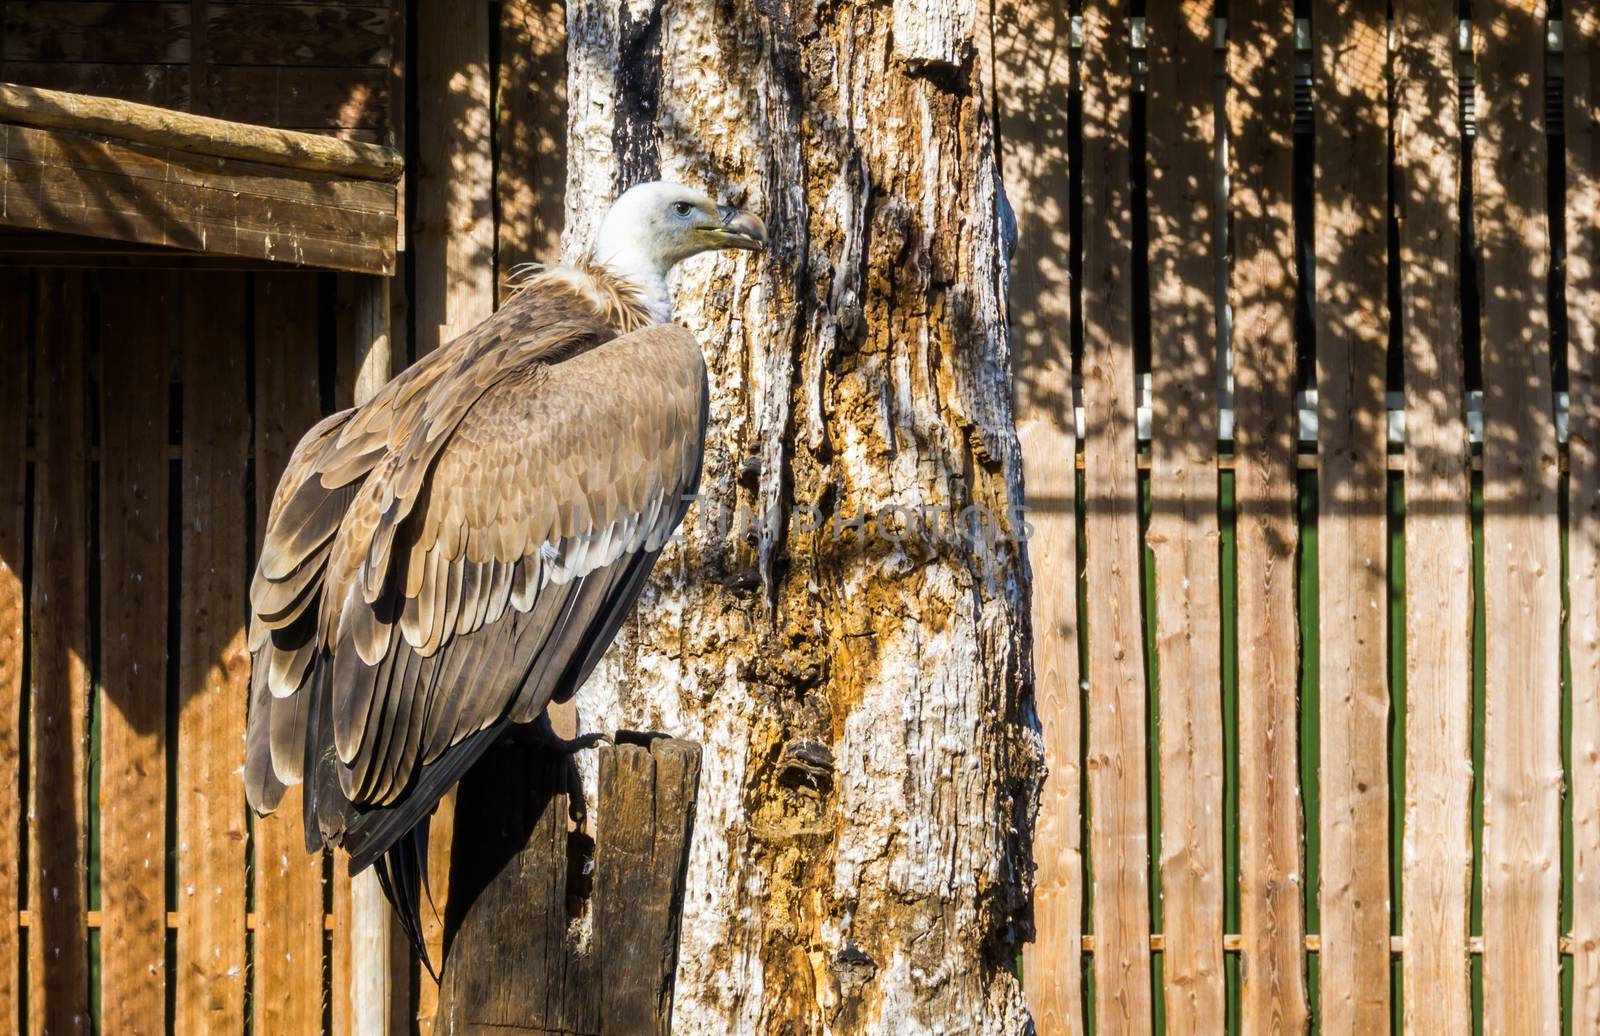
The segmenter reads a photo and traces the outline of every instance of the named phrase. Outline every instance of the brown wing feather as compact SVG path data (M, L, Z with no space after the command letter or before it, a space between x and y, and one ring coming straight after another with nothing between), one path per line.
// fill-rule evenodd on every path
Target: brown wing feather
M448 745L503 718L509 712L538 714L577 647L551 636L597 608L611 588L610 578L582 578L616 568L624 556L657 551L681 514L681 499L698 477L705 375L697 344L679 328L639 331L557 364L532 363L512 371L470 407L438 454L413 509L397 533L397 547L383 583L401 589L397 615L383 622L366 601L355 569L329 573L351 581L331 584L333 600L342 601L335 644L336 672L354 655L372 669L371 645L427 660L426 673L450 672L469 663L437 656L478 648L477 630L513 616L520 629L501 673L479 673L466 682L436 680L425 694L453 698L449 705L416 706L427 714L453 717ZM335 680L332 711L340 758L351 770L344 789L354 802L386 803L405 790L419 756L409 745L374 752L366 738L408 739L402 707L392 701L380 710L377 700L414 692L393 684L367 689L353 672L353 684ZM437 732L428 729L415 739L433 757L443 750ZM471 576L473 605L463 609L469 575L489 565L491 577ZM360 717L395 714L402 715L375 730ZM561 614L551 612L551 596L569 597ZM521 687L535 665L548 677ZM520 557L509 557L512 543L521 544ZM635 510L622 507L624 499L641 503ZM533 615L535 628L520 631Z
M451 362L396 380L369 407L346 418L293 468L301 483L279 497L291 502L307 496L294 512L323 515L340 492L342 512L332 535L310 535L285 528L271 575L259 572L252 600L273 608L272 621L316 600L318 630L297 645L265 638L256 660L295 678L271 683L271 697L327 692L323 721L305 734L307 709L256 694L247 773L257 808L274 804L282 786L301 777L286 751L256 751L258 713L277 740L298 724L304 736L331 740L336 786L319 791L345 802L315 809L327 839L354 816L383 807L384 820L363 827L363 845L370 856L374 838L415 809L401 809L419 776L437 766L454 774L463 763L449 755L476 733L508 720L531 721L552 696L587 674L626 613L652 560L683 514L685 494L697 483L705 407L705 367L692 336L674 326L649 329L579 350L572 345L583 334L600 339L592 320L558 319L538 346L519 353L506 341L538 323L532 315L496 317L475 331ZM310 646L321 660L305 666L299 652ZM315 680L315 669L327 666L332 679ZM273 666L272 652L296 652Z

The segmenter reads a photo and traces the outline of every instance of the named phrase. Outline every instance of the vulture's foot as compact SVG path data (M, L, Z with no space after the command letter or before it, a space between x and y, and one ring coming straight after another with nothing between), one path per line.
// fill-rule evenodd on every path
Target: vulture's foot
M570 756L601 744L616 744L611 734L599 731L579 735L570 739L562 737L555 732L547 714L541 713L537 720L527 726L513 727L510 736L519 744L544 750L556 754Z
M599 731L582 734L573 738L564 738L555 732L547 714L542 713L533 724L515 729L517 742L562 757L570 819L580 831L586 826L587 810L582 779L576 763L576 754L600 744L615 744L613 737L607 733Z

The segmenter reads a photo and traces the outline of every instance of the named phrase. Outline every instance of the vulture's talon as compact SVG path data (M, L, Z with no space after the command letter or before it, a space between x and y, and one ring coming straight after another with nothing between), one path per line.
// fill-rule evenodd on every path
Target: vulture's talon
M569 739L562 737L554 731L547 714L542 714L533 724L520 730L518 739L520 743L556 754L570 756L600 744L615 745L615 741L611 734L599 731L582 734Z

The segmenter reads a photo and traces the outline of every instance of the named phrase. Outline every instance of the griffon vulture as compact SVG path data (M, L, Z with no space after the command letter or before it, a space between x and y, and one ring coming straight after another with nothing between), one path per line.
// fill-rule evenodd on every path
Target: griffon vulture
M605 651L699 482L707 404L706 368L697 342L672 319L667 275L675 264L704 250L764 248L767 234L760 219L679 185L659 182L634 186L611 206L588 258L535 271L500 311L393 379L368 403L323 419L299 443L276 490L250 594L252 675L244 776L249 804L263 815L276 808L287 786L302 782L307 849L339 844L348 850L352 874L373 864L409 936L420 945L418 899L429 817L440 797L513 725L537 722L549 702L569 699Z

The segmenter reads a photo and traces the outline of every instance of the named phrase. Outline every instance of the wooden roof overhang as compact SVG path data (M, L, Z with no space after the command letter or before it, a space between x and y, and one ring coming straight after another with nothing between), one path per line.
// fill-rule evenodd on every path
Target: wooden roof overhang
M124 101L0 83L0 226L61 236L61 241L117 241L160 253L234 257L246 260L385 275L394 274L398 235L398 183L404 164L397 151L374 144L227 121Z

